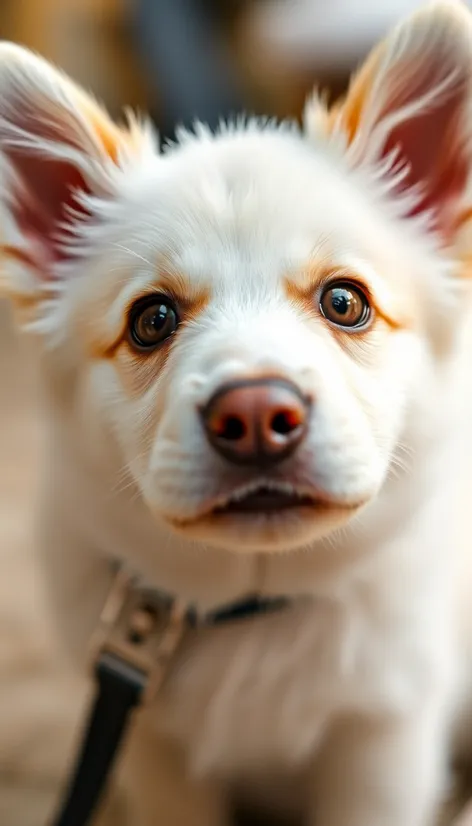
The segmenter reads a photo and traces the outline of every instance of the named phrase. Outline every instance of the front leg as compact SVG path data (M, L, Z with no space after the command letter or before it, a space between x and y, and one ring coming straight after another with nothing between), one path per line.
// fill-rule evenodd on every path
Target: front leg
M424 707L408 717L382 719L350 718L336 725L317 758L315 776L315 794L310 822L314 826L428 826L433 823L435 809L444 790L445 778L445 742L442 716L437 707Z

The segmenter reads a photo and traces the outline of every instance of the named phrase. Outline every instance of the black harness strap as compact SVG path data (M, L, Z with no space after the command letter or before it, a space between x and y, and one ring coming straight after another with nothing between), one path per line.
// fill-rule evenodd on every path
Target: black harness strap
M91 713L73 772L64 799L60 813L54 822L54 826L86 826L99 803L128 725L131 713L141 700L146 679L144 674L115 655L104 652L96 665L96 675L98 687Z
M289 601L283 598L249 598L208 614L200 620L194 611L163 594L139 588L129 576L119 571L109 595L102 615L98 641L94 646L94 664L97 690L85 733L59 813L50 826L90 826L102 796L134 710L154 696L165 676L167 666L178 646L185 630L199 625L215 625L246 619L285 607Z

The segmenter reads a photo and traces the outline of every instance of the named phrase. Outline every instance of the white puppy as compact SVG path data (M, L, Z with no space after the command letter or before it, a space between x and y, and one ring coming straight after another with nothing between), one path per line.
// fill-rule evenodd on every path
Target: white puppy
M289 597L289 606L276 612L195 632L175 660L155 704L143 713L131 738L122 769L131 826L221 826L229 821L229 799L234 793L272 810L301 813L307 826L425 826L443 789L452 708L466 684L462 594L467 596L467 516L464 435L470 410L463 400L469 361L465 339L472 246L468 228L472 158L472 17L458 1L428 4L380 45L357 75L344 102L328 112L317 99L307 106L304 129L248 120L212 136L201 126L160 155L150 125L130 119L128 128L115 127L94 101L41 59L12 44L0 45L1 220L4 257L2 284L17 306L20 323L34 331L41 343L48 430L40 520L41 553L64 644L81 664L112 576L112 561L125 561L146 583L194 604L203 613L253 594Z

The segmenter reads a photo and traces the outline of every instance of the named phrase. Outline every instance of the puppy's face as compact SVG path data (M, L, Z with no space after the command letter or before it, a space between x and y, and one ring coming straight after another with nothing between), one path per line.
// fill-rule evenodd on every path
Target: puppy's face
M116 131L83 95L32 56L6 46L0 80L6 112L2 122L7 213L12 234L6 245L9 287L56 347L68 354L68 369L79 377L83 400L114 436L138 490L157 519L190 538L241 552L297 548L342 526L376 496L396 459L418 399L450 345L458 252L452 250L464 211L469 162L464 114L471 94L470 23L466 13L437 7L400 28L361 72L342 108L330 114L312 106L304 133L253 124L213 137L201 132L159 157L147 132L134 125L129 134ZM44 179L44 148L49 149L51 178ZM29 109L44 112L43 120L29 117ZM62 225L71 201L76 212ZM54 83L61 89L61 101L54 99ZM439 90L433 106L423 101ZM68 121L59 110L68 101Z
M418 284L407 257L396 251L395 236L333 164L298 137L268 132L222 137L204 144L197 140L154 163L139 186L136 201L125 205L105 245L107 259L69 295L66 334L80 340L92 387L88 396L100 396L99 407L110 417L127 462L143 496L156 516L190 537L241 550L285 548L302 544L344 523L376 494L386 475L402 424L411 386L424 366L422 303L428 303L428 286Z

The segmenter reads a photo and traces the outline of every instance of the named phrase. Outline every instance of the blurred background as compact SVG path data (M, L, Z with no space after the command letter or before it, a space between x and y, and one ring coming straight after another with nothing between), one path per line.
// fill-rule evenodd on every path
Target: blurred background
M1 0L0 5L0 37L23 43L56 63L98 96L117 118L125 104L150 113L163 137L172 137L176 122L188 125L197 117L215 126L219 119L244 110L257 114L300 117L305 97L316 83L327 89L333 98L343 91L350 73L366 53L396 20L420 4L421 0ZM44 826L54 806L87 697L87 681L80 682L57 657L34 552L34 506L38 476L38 451L41 440L41 421L37 399L34 345L27 340L17 340L7 307L0 301L0 600L0 826ZM120 826L120 811L113 822Z
M401 16L421 4L415 0L238 0L4 0L0 5L0 33L2 38L13 39L38 51L61 66L94 92L118 115L123 103L150 111L163 134L171 134L176 121L190 122L195 116L214 124L221 117L242 109L279 116L299 116L305 95L316 81L335 94L342 90L349 73L375 41Z

